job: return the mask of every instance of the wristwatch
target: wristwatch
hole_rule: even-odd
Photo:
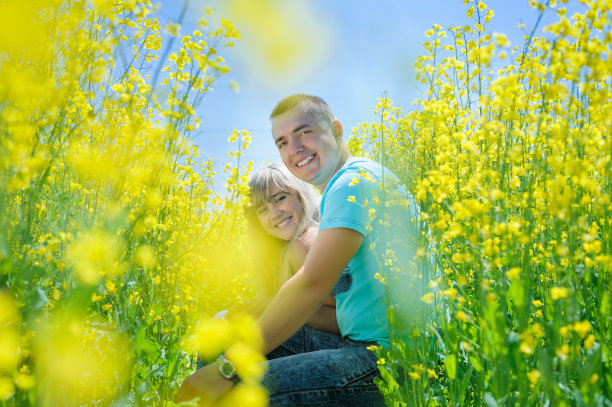
[[[221,375],[228,379],[233,381],[237,377],[234,364],[223,355],[225,354],[221,354],[217,359],[218,368]]]

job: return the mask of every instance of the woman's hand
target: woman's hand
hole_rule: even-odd
[[[227,318],[231,318],[240,313],[247,313],[255,318],[259,318],[263,313],[271,301],[271,298],[265,297],[258,297],[258,298],[247,300],[242,303],[235,306],[229,309],[225,317]]]
[[[185,379],[178,391],[176,397],[177,402],[189,401],[199,396],[199,406],[210,406],[232,388],[233,383],[221,375],[216,362],[211,364],[199,369]]]

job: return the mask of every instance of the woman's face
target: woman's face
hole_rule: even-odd
[[[302,204],[296,191],[291,189],[286,193],[275,186],[271,185],[269,189],[270,202],[265,203],[256,208],[257,217],[264,231],[273,236],[287,241],[293,239],[297,234],[299,225],[302,219]]]

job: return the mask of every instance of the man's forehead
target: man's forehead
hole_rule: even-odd
[[[314,109],[310,109],[306,106],[302,106],[298,105],[292,109],[285,112],[271,119],[272,129],[272,133],[275,138],[282,137],[285,133],[289,133],[297,131],[304,127],[318,124],[320,120]]]

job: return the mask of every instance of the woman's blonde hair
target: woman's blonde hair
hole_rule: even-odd
[[[249,183],[251,190],[251,204],[246,210],[249,227],[249,242],[251,262],[256,291],[257,295],[273,297],[280,288],[293,274],[288,254],[292,244],[301,237],[312,227],[317,225],[319,220],[319,207],[320,197],[313,187],[292,175],[283,164],[272,164],[261,169],[253,175]],[[289,242],[272,236],[264,231],[257,217],[256,211],[259,206],[270,202],[270,186],[274,186],[285,193],[296,192],[302,207],[302,219],[298,226],[296,235]]]

